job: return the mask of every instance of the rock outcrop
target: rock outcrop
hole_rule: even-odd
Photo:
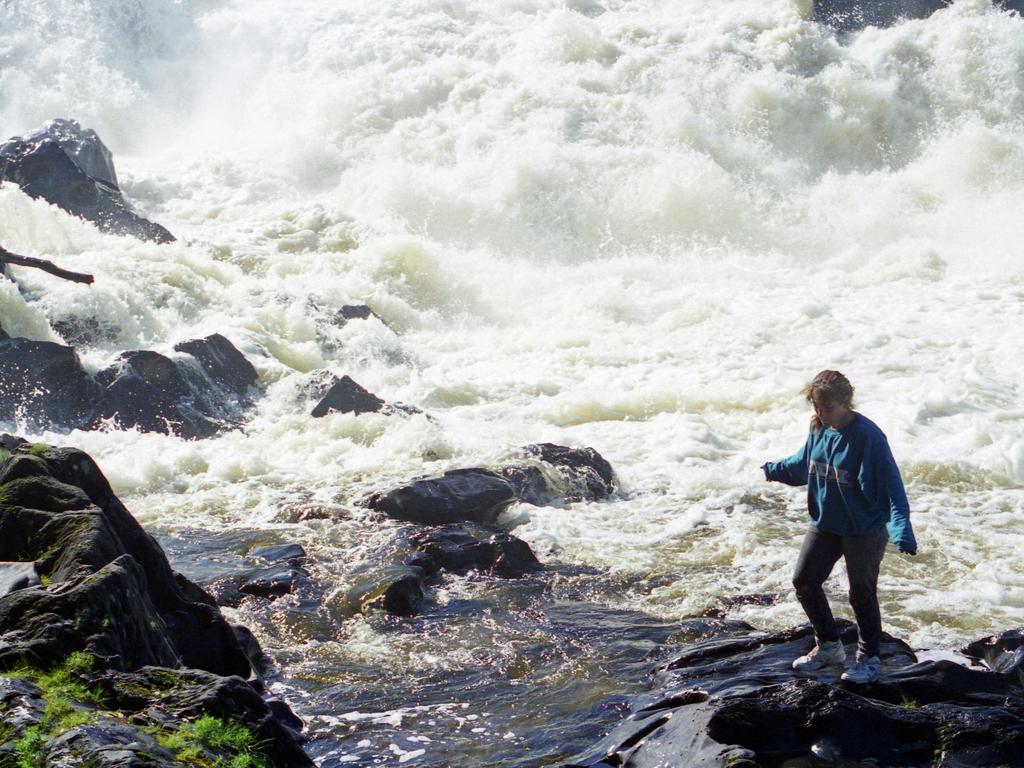
[[[176,240],[165,227],[144,218],[134,211],[121,192],[110,152],[93,130],[84,130],[75,120],[56,119],[26,137],[14,137],[0,145],[0,182],[13,182],[31,197],[42,198],[74,215],[92,222],[102,231],[119,235],[130,235],[140,239],[164,243]]]
[[[517,501],[537,505],[549,505],[553,503],[600,500],[609,497],[618,486],[611,466],[594,448],[572,448],[545,443],[527,446],[523,454],[533,462],[513,464],[494,470],[475,468],[451,470],[438,477],[419,479],[385,492],[374,493],[364,500],[365,505],[396,519],[433,525],[467,522],[493,524],[504,510]]]
[[[765,768],[802,760],[809,765],[870,765],[910,768],[942,768],[1024,764],[1024,694],[1018,677],[944,660],[918,661],[908,645],[886,634],[882,645],[883,671],[876,683],[860,685],[839,682],[839,669],[826,669],[811,675],[796,675],[789,662],[814,644],[809,625],[778,633],[761,633],[735,622],[717,637],[691,646],[653,671],[653,693],[636,701],[633,715],[600,743],[566,764],[573,767],[686,765],[695,768]],[[856,647],[856,627],[844,621],[841,635],[851,657]],[[995,641],[985,647],[1004,653],[1008,644]]]
[[[123,506],[90,456],[78,450],[30,444],[7,436],[0,444],[0,559],[30,565],[39,578],[14,585],[0,599],[0,669],[19,669],[17,682],[0,676],[0,714],[18,710],[23,716],[14,729],[22,733],[21,748],[35,738],[35,758],[40,764],[171,765],[177,753],[146,735],[157,729],[187,729],[187,723],[204,715],[239,724],[250,732],[267,760],[276,767],[313,765],[296,743],[292,722],[283,724],[271,706],[247,680],[254,675],[249,655],[208,594],[172,570],[160,548]],[[76,669],[62,673],[80,681],[83,691],[101,689],[100,697],[74,703],[75,718],[57,721],[49,714],[44,671],[66,666],[75,659]],[[107,759],[125,751],[146,753],[151,761],[118,762]]]
[[[254,367],[225,337],[217,334],[176,345],[179,355],[173,359],[151,350],[125,351],[109,366],[92,377],[84,370],[76,352],[71,347],[19,338],[0,339],[0,421],[23,424],[32,430],[94,428],[108,420],[118,427],[173,434],[192,439],[209,437],[225,429],[239,426],[245,411],[252,406],[258,377]]]

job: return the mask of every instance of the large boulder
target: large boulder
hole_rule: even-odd
[[[0,560],[33,562],[47,588],[23,589],[0,598],[0,666],[11,666],[26,658],[42,664],[54,663],[81,649],[105,658],[112,668],[129,669],[146,664],[169,665],[180,659],[184,664],[219,674],[250,675],[251,668],[231,629],[207,594],[172,571],[160,547],[139,525],[113,493],[103,474],[89,456],[78,450],[22,444],[0,462]]]
[[[102,231],[162,243],[170,242],[175,239],[167,229],[138,215],[125,199],[119,187],[110,152],[93,130],[84,130],[76,121],[59,119],[51,121],[27,137],[15,137],[0,145],[0,182],[6,181],[18,184],[25,193],[35,198],[42,198],[72,214],[92,222]]]
[[[506,508],[516,501],[514,490],[506,480],[494,472],[484,469],[470,468],[449,471],[438,477],[420,479],[386,492],[373,494],[364,502],[367,507],[382,512],[395,519],[435,525],[462,522],[493,523]]]
[[[434,525],[468,522],[492,524],[506,508],[517,501],[540,506],[560,502],[592,501],[607,498],[617,489],[617,480],[610,464],[593,448],[573,448],[547,443],[526,446],[523,450],[529,461],[501,467],[496,472],[482,467],[451,470],[438,477],[418,479],[388,491],[371,494],[363,503],[396,519]]]
[[[17,669],[17,677],[0,676],[0,717],[5,722],[0,764],[128,766],[263,764],[277,768],[303,768],[314,765],[299,746],[301,724],[284,702],[264,699],[260,680],[248,681],[260,650],[250,632],[228,624],[205,591],[172,571],[161,549],[124,508],[93,461],[81,451],[38,445],[0,435],[0,559],[29,565],[39,579],[25,578],[0,597],[0,669]],[[192,724],[202,720],[207,728],[234,728],[231,743],[198,738]],[[63,712],[54,716],[47,688],[55,679],[69,680],[59,690]],[[285,556],[285,550],[266,554]]]
[[[789,664],[814,644],[809,625],[778,633],[762,633],[738,626],[715,638],[694,645],[653,671],[653,694],[637,699],[633,715],[594,747],[566,764],[589,767],[627,765],[637,768],[683,764],[697,768],[756,768],[800,762],[810,765],[871,765],[907,768],[950,768],[957,766],[1024,765],[1024,692],[1014,678],[944,660],[918,662],[908,645],[886,634],[882,646],[883,669],[879,680],[869,685],[841,683],[836,668],[798,676]],[[855,650],[857,629],[849,622],[841,622],[842,638],[851,657]]]
[[[56,343],[18,338],[0,338],[0,422],[23,424],[26,429],[37,431],[54,428],[69,428],[81,425],[92,413],[92,405],[98,396],[99,388],[83,367],[74,349]]]
[[[172,434],[191,439],[211,437],[226,428],[239,426],[245,410],[252,406],[258,376],[252,364],[222,335],[214,334],[208,337],[181,343],[174,347],[180,356],[172,359],[151,350],[123,352],[111,365],[97,374],[96,379],[101,389],[92,420],[93,427],[110,419],[117,427]]]

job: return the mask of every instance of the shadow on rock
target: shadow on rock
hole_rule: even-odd
[[[791,660],[809,650],[814,640],[809,625],[778,633],[764,633],[734,629],[717,638],[693,645],[653,671],[654,694],[636,700],[633,715],[597,746],[574,759],[568,766],[668,766],[774,768],[804,760],[800,765],[864,765],[912,767],[1019,765],[1024,758],[1024,718],[1021,686],[1015,678],[946,661],[918,662],[909,646],[887,634],[883,640],[881,677],[874,683],[861,686],[839,682],[839,668],[799,676],[790,669]],[[841,634],[849,655],[855,652],[856,627],[844,621]]]

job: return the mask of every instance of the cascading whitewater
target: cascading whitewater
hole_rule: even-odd
[[[594,446],[614,464],[624,487],[621,500],[564,510],[520,509],[517,531],[547,562],[591,565],[649,585],[625,598],[634,607],[668,618],[699,612],[720,593],[785,593],[802,517],[800,493],[765,486],[756,467],[800,446],[809,414],[797,391],[819,368],[838,367],[857,385],[859,407],[886,430],[908,484],[923,553],[915,562],[886,562],[882,580],[885,621],[912,642],[945,647],[1024,619],[1024,580],[1017,573],[1024,477],[1021,317],[1024,167],[1024,21],[981,0],[959,0],[928,18],[841,36],[811,20],[807,2],[611,2],[530,0],[378,2],[54,2],[0,5],[0,138],[26,133],[51,118],[68,116],[97,131],[114,152],[122,187],[141,211],[179,235],[180,242],[159,246],[108,236],[9,186],[0,189],[0,229],[5,247],[97,275],[89,289],[19,272],[25,294],[0,280],[0,323],[8,333],[55,340],[58,320],[91,317],[106,329],[102,340],[79,352],[93,371],[123,348],[170,349],[181,340],[222,332],[251,358],[268,390],[248,428],[205,443],[116,430],[40,436],[89,450],[142,521],[162,528],[290,525],[295,507],[327,509],[335,523],[287,529],[327,563],[321,576],[339,581],[389,536],[353,504],[360,496],[421,473],[502,462],[520,445],[544,441]],[[323,369],[350,376],[381,397],[422,407],[430,416],[333,415],[314,420],[300,392],[308,374]],[[470,634],[453,648],[387,636],[368,624],[354,624],[331,653],[367,662],[399,654],[413,670],[472,663]],[[774,605],[745,607],[739,614],[762,626],[783,627],[802,619],[789,597]],[[367,303],[386,320],[332,325],[329,318],[346,303]],[[304,649],[327,641],[298,632],[280,642]]]

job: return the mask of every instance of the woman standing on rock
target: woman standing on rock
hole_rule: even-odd
[[[815,631],[815,648],[791,664],[796,671],[810,671],[845,661],[845,651],[822,586],[840,557],[845,557],[849,581],[849,599],[859,629],[856,662],[844,672],[841,679],[858,683],[872,682],[880,669],[881,618],[877,596],[877,579],[886,544],[890,537],[901,553],[915,555],[917,547],[909,519],[909,507],[901,476],[883,432],[870,419],[852,410],[854,388],[847,378],[837,371],[826,370],[818,373],[802,392],[814,409],[810,433],[802,449],[788,458],[762,465],[766,479],[794,486],[808,485],[808,510],[811,520],[793,577],[796,594]]]

